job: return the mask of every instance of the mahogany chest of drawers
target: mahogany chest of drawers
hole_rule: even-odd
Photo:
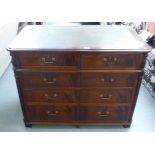
[[[23,112],[25,125],[29,127],[34,124],[59,124],[82,125],[90,124],[99,125],[122,125],[128,128],[131,124],[133,114],[142,78],[146,55],[151,50],[149,46],[144,43],[134,31],[127,27],[115,26],[52,26],[46,25],[36,26],[27,26],[16,38],[7,49],[11,52],[13,66],[22,109]]]

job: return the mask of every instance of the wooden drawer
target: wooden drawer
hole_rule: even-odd
[[[38,121],[47,122],[47,121],[54,122],[72,122],[76,120],[76,114],[77,116],[76,111],[77,113],[76,107],[72,106],[28,106],[26,107],[27,111],[27,116],[29,121],[36,121],[40,122]]]
[[[106,106],[81,106],[80,109],[81,117],[81,121],[86,122],[104,123],[109,122],[107,123],[114,122],[118,122],[127,120],[128,114],[128,108],[129,110],[128,106],[112,106],[114,107]]]
[[[82,54],[81,57],[81,68],[84,69],[105,69],[109,70],[120,69],[140,69],[142,65],[142,55],[138,54],[114,54],[116,53],[110,54],[105,54],[101,53],[95,54],[96,53],[92,54]]]
[[[45,89],[47,90],[40,89],[38,90],[25,90],[23,91],[24,97],[25,100],[27,104],[39,104],[43,105],[52,104],[58,105],[59,104],[70,103],[75,104],[77,102],[76,99],[77,94],[75,90],[61,90],[59,89],[55,90]]]
[[[30,86],[37,87],[75,87],[79,85],[79,77],[77,73],[53,73],[55,72],[47,73],[33,73],[23,72],[22,74],[21,72],[21,77],[22,81],[21,79],[22,85],[24,85],[26,87],[32,87]]]
[[[85,72],[87,73],[82,73],[81,76],[81,86],[84,87],[132,87],[136,84],[135,83],[137,80],[138,75],[135,73],[93,73]]]
[[[129,103],[131,99],[132,93],[132,89],[102,89],[102,90],[100,89],[96,90],[98,89],[93,90],[95,89],[84,89],[86,90],[81,90],[80,93],[80,103],[83,104],[95,104],[96,106],[96,103],[105,104],[109,104],[107,103],[111,104],[122,103],[124,104],[125,103]]]
[[[78,66],[78,56],[74,54],[57,53],[49,52],[50,53],[44,52],[40,53],[32,52],[19,54],[17,55],[18,59],[18,65],[21,67],[49,67],[53,68],[58,67],[58,68],[62,67],[75,68]]]

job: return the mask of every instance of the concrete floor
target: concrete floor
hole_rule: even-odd
[[[3,132],[136,132],[148,132],[155,131],[155,101],[148,92],[142,84],[138,98],[138,99],[133,118],[133,120],[132,124],[130,128],[124,128],[121,126],[80,126],[80,128],[76,128],[73,126],[45,126],[35,125],[31,127],[33,128],[27,128],[24,126],[22,113],[20,105],[19,100],[18,94],[13,72],[12,70],[12,66],[11,64],[0,80],[0,131]]]

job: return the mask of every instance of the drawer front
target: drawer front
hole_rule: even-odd
[[[61,89],[55,90],[49,90],[51,89],[45,90],[40,89],[38,90],[24,90],[23,95],[24,93],[24,98],[26,102],[26,103],[31,104],[54,104],[56,105],[60,103],[60,104],[67,103],[74,103],[75,105],[76,101],[76,97],[77,99],[76,95],[77,95],[75,90],[59,90]]]
[[[77,111],[75,107],[73,106],[28,106],[26,107],[27,111],[28,120],[31,121],[42,121],[47,122],[45,121],[56,122],[72,122],[76,120],[76,115],[77,115],[76,113]]]
[[[138,76],[138,75],[134,73],[133,74],[129,73],[131,74],[125,73],[92,73],[86,72],[88,73],[82,73],[81,76],[81,83],[82,87],[133,87],[135,84],[136,80]]]
[[[130,109],[126,106],[118,106],[114,107],[104,106],[83,106],[80,108],[81,116],[81,121],[88,122],[102,123],[103,121],[103,123],[108,122],[106,123],[115,122],[125,121],[127,119],[128,115],[128,109]]]
[[[84,69],[105,69],[109,70],[118,69],[140,69],[142,64],[142,55],[138,54],[82,54],[81,57],[81,68]]]
[[[21,74],[22,84],[26,87],[32,87],[30,86],[37,87],[74,87],[78,86],[79,82],[79,77],[77,73],[26,73],[26,72]]]
[[[80,100],[81,104],[88,104],[92,103],[97,104],[95,103],[106,104],[110,103],[112,104],[121,103],[125,104],[123,103],[128,103],[130,102],[132,93],[132,89],[110,89],[96,90],[90,89],[92,90],[87,89],[89,90],[81,90],[80,95]]]
[[[18,54],[18,56],[19,66],[22,67],[65,67],[74,68],[72,67],[76,68],[78,64],[78,56],[74,54],[52,53],[51,52],[49,53],[41,52],[43,53],[30,53],[26,52],[28,53]]]

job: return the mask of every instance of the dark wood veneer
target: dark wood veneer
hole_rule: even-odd
[[[143,56],[139,54],[124,54],[118,52],[116,55],[116,53],[100,54],[101,53],[97,54],[93,53],[89,54],[82,54],[81,59],[81,63],[82,69],[99,69],[110,70],[119,69],[123,70],[124,69],[128,70],[133,69],[140,69],[141,65],[141,61]]]
[[[93,72],[86,72],[81,74],[81,86],[84,87],[134,87],[136,79],[137,79],[138,75],[139,74],[133,73],[125,73],[119,72],[121,73],[116,73],[110,72],[112,73],[97,72],[99,73]]]
[[[130,103],[131,96],[132,92],[132,89],[99,89],[101,90],[97,89],[96,90],[92,89],[87,89],[85,90],[81,90],[80,93],[80,103],[86,103],[88,106],[90,102],[91,104],[91,102],[95,104],[100,103],[104,104],[105,103],[109,103],[110,106],[113,103]]]
[[[76,92],[77,94],[76,90],[64,90],[56,89],[58,90],[49,89],[45,89],[35,90],[27,89],[29,90],[25,90],[23,93],[25,97],[26,102],[48,102],[49,104],[54,103],[57,105],[57,104],[62,103],[76,103],[77,101]]]
[[[61,73],[49,72],[51,73],[43,72],[44,73],[36,72],[37,73],[31,72],[22,72],[22,74],[20,74],[20,78],[21,78],[25,87],[49,87],[53,88],[60,87],[75,87],[79,85],[79,75],[75,72],[71,73],[65,72],[67,73]]]
[[[126,121],[127,117],[127,115],[129,108],[128,106],[112,106],[114,107],[106,106],[81,106],[80,110],[81,112],[81,120],[86,123],[88,122],[86,121],[91,122],[93,123],[94,121],[97,122],[104,123],[108,122],[108,123],[112,122],[115,123]]]

